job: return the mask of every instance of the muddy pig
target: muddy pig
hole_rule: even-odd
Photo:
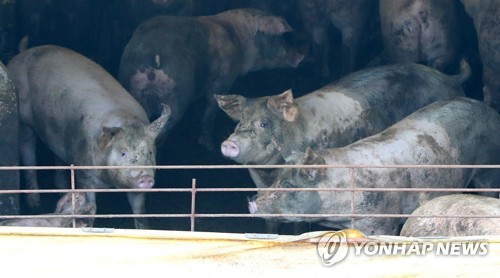
[[[467,13],[473,18],[474,24],[476,30],[479,47],[479,52],[483,66],[483,80],[484,86],[483,90],[484,96],[484,101],[488,103],[498,111],[500,112],[500,15],[500,2],[496,0],[483,0],[479,1],[471,0],[461,0]]]
[[[500,115],[482,102],[463,97],[451,100],[437,101],[417,111],[380,133],[360,140],[345,147],[314,151],[308,147],[305,153],[296,153],[289,159],[289,164],[300,165],[433,165],[477,165],[500,164],[500,142],[497,137],[500,131]],[[319,188],[349,189],[352,185],[358,188],[434,188],[465,188],[472,179],[475,187],[490,188],[500,177],[499,169],[469,168],[415,168],[391,167],[385,168],[371,167],[352,169],[340,166],[339,168],[286,168],[281,171],[277,180],[270,188]],[[296,213],[319,214],[351,214],[351,201],[354,197],[354,211],[358,214],[408,214],[427,201],[447,192],[407,192],[361,191],[352,193],[348,191],[304,191],[300,192],[268,191],[257,194],[249,204],[250,212],[278,214]],[[374,218],[366,217],[354,218],[353,224],[350,217],[309,218],[293,217],[283,217],[287,221],[316,221],[326,226],[338,228],[347,228],[353,226],[366,234],[398,235],[402,218]]]
[[[460,85],[471,74],[467,63],[463,61],[460,75],[448,76],[431,68],[414,63],[390,65],[370,68],[353,73],[333,83],[294,100],[291,90],[279,95],[250,99],[239,95],[215,95],[219,105],[232,119],[239,122],[234,131],[221,145],[221,151],[223,155],[239,163],[246,164],[282,164],[293,151],[304,151],[309,146],[315,149],[344,146],[362,138],[379,132],[420,108],[437,100],[448,99],[464,95]],[[276,171],[268,170],[250,169],[251,177],[258,187],[266,187],[272,184]]]
[[[211,95],[213,93],[226,93],[236,78],[249,72],[268,68],[287,67],[297,67],[304,56],[289,48],[282,37],[282,35],[293,30],[283,18],[268,15],[256,9],[234,9],[211,16],[191,17],[158,16],[140,25],[127,45],[122,56],[119,73],[119,80],[141,104],[145,109],[150,119],[158,117],[161,111],[160,102],[168,104],[172,110],[171,118],[167,126],[167,132],[180,120],[189,104],[201,97],[207,97],[208,102],[202,121],[202,129],[200,143],[212,149],[212,129],[217,105]]]
[[[15,92],[14,85],[7,72],[7,70],[2,62],[0,62],[0,150],[0,166],[19,166],[19,140],[18,135],[19,127],[18,104],[17,94]],[[19,194],[0,194],[0,214],[8,215],[13,214],[18,214],[20,209],[19,204]],[[0,173],[0,190],[18,190],[20,185],[20,176],[18,170],[2,170]]]
[[[89,196],[85,193],[75,193],[75,197],[74,199],[75,205],[73,209],[73,200],[72,193],[67,193],[61,197],[57,204],[55,211],[52,215],[68,215],[72,214],[77,215],[95,215],[96,211],[96,207]],[[73,227],[73,218],[67,217],[45,217],[41,214],[40,217],[16,219],[1,221],[0,226],[21,226],[44,227]],[[93,223],[93,218],[75,218],[75,227],[91,227]]]
[[[379,8],[382,35],[386,58],[390,63],[401,62],[412,62],[421,63],[447,73],[451,73],[456,69],[459,62],[459,36],[458,11],[454,0],[381,0]]]
[[[150,123],[144,110],[136,100],[108,73],[98,65],[79,54],[68,49],[49,45],[29,49],[20,53],[9,62],[8,68],[19,96],[21,129],[21,156],[22,164],[30,166],[36,165],[36,134],[59,159],[65,163],[80,166],[154,166],[156,153],[155,139],[164,128],[169,116],[169,109],[166,105],[162,114],[155,122]],[[117,188],[148,189],[154,186],[154,169],[116,169],[82,170],[76,172],[77,188]],[[145,211],[145,193],[128,193],[128,197],[134,213],[139,214]],[[29,189],[38,189],[35,170],[26,171],[26,182]],[[39,205],[39,195],[32,195],[28,202],[33,206]],[[136,219],[135,227],[140,228],[147,226]]]
[[[500,235],[500,218],[466,218],[409,218],[405,223],[401,231],[400,235],[410,237],[447,236],[451,237],[466,236],[491,235]],[[415,210],[412,215],[445,215],[496,216],[500,215],[500,200],[496,198],[467,194],[453,194],[435,198],[424,204]]]

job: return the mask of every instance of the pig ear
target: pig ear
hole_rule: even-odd
[[[122,130],[122,128],[118,127],[109,127],[103,126],[100,134],[97,140],[98,140],[98,145],[101,150],[102,150],[110,146],[113,141],[113,140]]]
[[[154,121],[148,125],[147,130],[148,134],[152,136],[153,138],[157,138],[158,136],[164,129],[168,120],[169,120],[171,114],[171,110],[169,106],[165,104],[162,103],[163,108],[162,113],[159,118],[158,118]]]
[[[259,19],[258,31],[259,31],[267,35],[274,36],[278,36],[284,34],[284,33],[293,31],[293,28],[287,23],[285,19],[281,17],[271,16],[264,16]]]
[[[304,180],[311,181],[315,181],[325,176],[326,176],[326,168],[304,168],[299,170],[299,174],[302,179]],[[324,158],[317,154],[309,147],[308,147],[304,156],[304,160],[303,164],[306,165],[322,165],[326,164]]]
[[[272,111],[275,114],[281,117],[285,120],[289,122],[293,122],[297,118],[299,110],[296,102],[294,102],[292,91],[290,89],[281,94],[269,97],[267,104],[268,109]]]
[[[240,95],[220,95],[214,94],[214,96],[220,108],[231,118],[235,121],[240,121],[241,119],[241,115],[244,105],[245,107],[246,102],[246,98]]]

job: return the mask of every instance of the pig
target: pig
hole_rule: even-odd
[[[312,57],[319,66],[317,72],[325,79],[330,80],[333,75],[329,65],[330,57],[329,52],[331,48],[331,39],[328,32],[328,28],[331,24],[341,32],[341,51],[340,75],[342,76],[359,69],[359,49],[362,38],[367,36],[365,31],[369,24],[372,13],[375,11],[376,1],[368,0],[296,0],[298,17],[301,22],[302,27],[309,38]]]
[[[382,37],[385,57],[389,63],[402,62],[412,62],[421,63],[446,73],[450,73],[457,68],[459,62],[460,46],[458,11],[454,0],[380,0],[379,9]]]
[[[500,163],[500,143],[498,136],[500,129],[500,115],[483,102],[464,97],[458,97],[450,100],[437,101],[413,113],[380,133],[362,139],[344,147],[313,151],[310,147],[305,153],[297,152],[287,162],[292,165],[333,165],[339,168],[286,168],[281,171],[277,180],[271,187],[276,189],[287,188],[341,189],[358,188],[465,188],[471,180],[476,188],[491,188],[500,177],[500,171],[496,169],[474,168],[416,168],[394,167],[380,168],[374,166],[405,165],[495,165]],[[441,195],[450,194],[446,192],[391,192],[361,191],[357,192],[341,191],[261,191],[249,203],[250,213],[279,214],[305,213],[310,214],[351,214],[351,203],[356,214],[409,214],[425,202]],[[357,217],[352,219],[348,217],[284,217],[285,221],[314,221],[326,226],[338,228],[347,228],[352,226],[366,234],[376,235],[398,235],[402,218]],[[345,165],[360,165],[368,167],[351,169]]]
[[[483,78],[484,88],[483,86],[484,101],[488,103],[500,113],[500,24],[500,2],[495,0],[484,0],[480,1],[468,0],[461,0],[467,13],[472,17],[476,31],[479,48],[479,53],[483,66]]]
[[[169,116],[169,107],[164,105],[164,111],[158,119],[150,123],[144,110],[140,105],[111,75],[98,65],[81,55],[69,49],[52,45],[44,45],[26,50],[14,57],[7,65],[19,96],[20,135],[21,163],[27,166],[36,165],[36,154],[35,146],[37,135],[62,162],[79,166],[154,166],[156,151],[155,140],[165,127]],[[154,186],[154,169],[138,169],[114,168],[114,169],[84,170],[76,171],[76,184],[78,188],[111,188],[148,189]],[[133,213],[139,214],[145,212],[145,192],[128,192],[128,197]],[[29,189],[38,189],[35,170],[26,171],[26,183]],[[39,195],[31,195],[28,201],[31,206],[39,205]],[[136,219],[135,224],[136,228],[146,228],[147,224]],[[91,194],[91,199],[95,204],[95,194]]]
[[[67,193],[60,198],[54,212],[51,216],[58,215],[96,215],[96,207],[89,197],[86,193],[74,193],[74,200],[75,204],[73,207],[73,193]],[[45,227],[73,227],[73,218],[67,217],[44,217],[42,214],[40,217],[32,218],[23,218],[1,221],[0,226],[22,226]],[[86,227],[91,227],[93,223],[93,218],[75,218],[75,228]]]
[[[294,99],[290,90],[278,95],[255,98],[246,98],[240,95],[215,95],[220,108],[232,119],[239,122],[234,131],[221,145],[221,151],[224,156],[242,164],[283,164],[288,156],[294,151],[305,151],[306,147],[319,148],[341,147],[365,137],[379,132],[420,108],[437,100],[442,100],[464,95],[461,85],[470,75],[468,64],[464,61],[461,66],[461,74],[454,76],[448,76],[434,69],[414,63],[395,64],[370,68],[356,72],[304,96]],[[265,169],[249,169],[251,176],[257,187],[267,187],[273,183],[277,171]]]
[[[405,223],[400,234],[401,236],[412,237],[446,236],[453,237],[468,236],[491,235],[500,235],[500,218],[458,218],[454,217],[446,218],[415,218],[411,217]],[[496,216],[500,215],[500,199],[469,194],[453,194],[435,198],[422,205],[415,210],[411,215],[444,215],[442,216],[451,215],[490,216]]]
[[[4,64],[0,62],[0,150],[0,167],[7,166],[19,166],[19,140],[18,135],[19,131],[18,108],[18,100],[14,89],[14,85],[8,74]],[[20,189],[20,176],[18,170],[2,170],[0,173],[0,190],[16,190]],[[19,198],[17,194],[0,194],[0,214],[5,215],[12,215],[19,214]]]
[[[150,119],[157,117],[161,111],[160,103],[165,103],[171,107],[171,116],[166,128],[166,134],[180,120],[190,103],[204,95],[208,101],[202,120],[200,143],[212,149],[212,130],[217,105],[211,96],[213,92],[226,93],[236,78],[249,72],[268,68],[289,67],[296,68],[303,59],[303,55],[293,50],[286,44],[281,35],[293,30],[283,18],[269,15],[255,9],[234,9],[211,16],[191,17],[159,16],[149,20],[139,26],[126,46],[121,59],[118,79],[123,85],[144,107]]]

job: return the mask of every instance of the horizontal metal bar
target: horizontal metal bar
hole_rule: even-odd
[[[367,188],[358,187],[354,188],[196,188],[197,193],[202,192],[206,193],[211,192],[274,192],[278,191],[283,192],[292,191],[290,192],[305,191],[332,192],[403,192],[500,192],[500,188],[388,188]],[[92,192],[96,193],[125,192],[148,192],[185,193],[192,193],[193,189],[189,188],[152,188],[150,189],[77,189],[73,190],[69,189],[44,189],[30,190],[26,189],[14,190],[0,190],[0,194],[17,194],[46,193],[65,193],[76,192],[87,193]]]
[[[95,215],[67,214],[43,214],[41,215],[0,215],[0,219],[41,219],[62,218],[93,218],[99,215]]]
[[[500,165],[360,165],[356,164],[350,165],[312,165],[286,164],[284,165],[159,165],[137,166],[0,166],[0,170],[92,170],[115,169],[153,169],[176,170],[210,169],[261,169],[294,168],[414,168],[437,169],[448,168],[446,169],[483,168],[500,168]]]
[[[465,215],[461,214],[451,215],[424,215],[402,214],[358,214],[354,213],[338,214],[227,214],[221,213],[223,214],[194,214],[195,218],[285,218],[290,217],[313,218],[327,218],[331,217],[346,218],[408,218],[500,218],[500,215]],[[107,214],[85,215],[58,215],[54,214],[40,215],[1,215],[0,219],[29,219],[52,218],[189,218],[193,215],[189,213],[182,214],[142,214],[138,215],[134,214]]]

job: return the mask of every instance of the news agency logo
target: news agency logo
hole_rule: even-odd
[[[346,257],[348,253],[347,238],[346,233],[342,231],[337,231],[339,232],[329,233],[322,236],[317,246],[317,251],[323,265],[327,266],[331,266],[341,261]]]
[[[488,254],[488,247],[487,242],[468,241],[448,242],[406,242],[372,242],[368,241],[358,242],[354,241],[351,246],[354,246],[354,255],[358,256],[362,255],[371,256],[379,255],[388,256],[395,256],[399,255],[410,256],[423,256],[427,254],[431,254],[447,256],[484,256]],[[347,243],[347,237],[345,232],[339,231],[340,232],[329,233],[323,236],[318,243],[317,248],[317,252],[323,265],[327,266],[331,266],[344,260],[349,252],[350,247]]]

